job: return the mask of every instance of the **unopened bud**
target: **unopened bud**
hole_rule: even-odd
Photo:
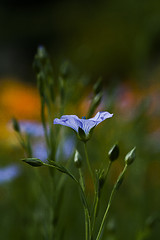
[[[152,215],[148,217],[146,221],[146,226],[150,228],[153,228],[159,221],[160,223],[160,219],[158,215]]]
[[[38,58],[43,61],[45,59],[49,56],[48,55],[44,46],[40,45],[37,50],[37,58]]]
[[[102,97],[102,92],[99,92],[99,93],[95,95],[91,103],[90,109],[88,114],[88,118],[90,118],[93,114],[96,109],[99,105],[101,101]]]
[[[135,159],[136,155],[135,150],[136,152],[136,147],[134,147],[125,157],[125,161],[127,165],[128,165],[132,164]]]
[[[44,94],[44,85],[45,77],[43,72],[42,71],[38,73],[37,76],[37,85],[39,90],[40,96],[43,96]]]
[[[37,75],[42,69],[42,66],[43,68],[47,60],[48,56],[48,55],[44,47],[45,46],[39,46],[37,50],[37,52],[34,59],[33,66],[33,68],[35,71]]]
[[[102,89],[102,78],[100,77],[94,85],[93,88],[95,94],[97,95]]]
[[[43,165],[43,163],[40,159],[36,158],[26,158],[21,160],[28,164],[35,167],[38,167]]]
[[[64,61],[66,62],[63,62],[60,68],[60,73],[62,77],[66,79],[69,75],[71,70],[70,67],[71,69],[70,63],[68,61]]]
[[[119,156],[119,148],[117,144],[113,145],[113,147],[109,150],[108,154],[110,161],[115,161]]]
[[[77,168],[81,168],[82,164],[81,157],[78,151],[76,150],[74,157],[74,161],[75,165]]]
[[[104,170],[102,170],[99,176],[99,191],[103,188],[105,181],[105,177]]]
[[[18,121],[14,118],[12,118],[13,129],[17,132],[20,132],[20,127]]]
[[[116,223],[115,219],[112,219],[108,222],[107,226],[106,226],[109,233],[114,233],[116,230]]]

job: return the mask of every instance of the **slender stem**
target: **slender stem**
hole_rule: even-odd
[[[78,185],[80,189],[82,198],[82,202],[85,210],[86,219],[88,220],[87,223],[86,228],[87,226],[87,235],[86,240],[89,240],[92,239],[90,237],[88,238],[88,228],[89,230],[89,236],[92,234],[91,233],[91,222],[90,218],[91,218],[89,209],[85,194],[83,188],[78,180],[67,170],[66,172],[62,172],[66,174],[74,180]],[[49,165],[51,164],[43,163],[44,166],[52,167],[55,168],[55,166]],[[62,171],[60,169],[56,168],[58,171]]]
[[[106,181],[107,178],[112,164],[112,161],[109,161],[107,168],[107,171],[106,172],[104,181]]]
[[[85,206],[84,205],[85,219],[85,226],[86,240],[91,239],[91,221],[90,216],[89,216],[87,211],[86,210]],[[85,186],[84,179],[82,173],[81,168],[79,168],[80,182],[81,186],[83,190],[84,193],[85,190]]]
[[[102,220],[99,230],[96,240],[99,240],[101,236],[105,221],[111,205],[112,201],[112,199],[117,188],[119,184],[122,179],[127,168],[127,163],[124,167],[123,171],[121,172],[112,190],[109,200],[107,207]]]
[[[92,169],[90,163],[88,156],[87,150],[86,143],[84,143],[84,147],[86,159],[89,171],[92,178],[93,183],[94,187],[94,191],[95,189],[95,181]]]
[[[41,98],[41,115],[42,123],[44,130],[46,141],[49,148],[49,142],[47,130],[46,124],[45,113],[45,102],[43,98]]]
[[[99,186],[97,186],[98,190],[97,188],[94,201],[94,205],[93,212],[94,210],[93,217],[92,231],[92,235],[93,234],[95,223],[95,219],[96,221],[97,214],[99,203],[100,196],[99,195],[99,191],[102,189],[99,189]],[[105,182],[108,176],[108,174],[110,170],[112,162],[110,160],[107,167],[107,170],[104,178],[104,182]]]

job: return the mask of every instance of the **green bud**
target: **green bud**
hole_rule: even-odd
[[[150,228],[153,228],[159,221],[160,223],[160,217],[159,216],[154,214],[154,215],[149,216],[146,220],[146,226]]]
[[[102,92],[99,92],[99,93],[95,95],[91,103],[90,110],[89,108],[88,118],[93,115],[94,112],[99,105],[101,101],[102,97]]]
[[[102,92],[98,92],[100,93],[96,94],[93,100],[93,104],[94,108],[98,107],[99,103],[100,104],[102,97]]]
[[[135,150],[136,152],[136,147],[134,147],[125,157],[125,161],[127,165],[128,165],[132,164],[135,159],[136,155]]]
[[[94,85],[93,88],[95,94],[97,95],[102,89],[102,78],[100,77]]]
[[[113,233],[115,233],[116,229],[116,224],[115,219],[111,219],[108,223],[106,227],[107,227],[108,232]]]
[[[44,94],[44,85],[45,77],[43,72],[41,70],[41,73],[40,71],[38,75],[37,73],[37,85],[39,90],[40,96],[43,96]]]
[[[38,58],[42,61],[44,61],[48,56],[48,55],[44,46],[39,46],[37,50],[37,56],[36,54],[37,58]]]
[[[74,160],[75,165],[77,168],[81,168],[82,164],[82,161],[81,156],[77,150],[75,151]]]
[[[14,118],[12,118],[13,129],[17,132],[21,133],[20,132],[20,127],[18,121]]]
[[[62,77],[66,79],[68,77],[70,73],[71,68],[70,70],[71,67],[68,61],[64,61],[66,62],[63,62],[60,68],[60,73]]]
[[[33,66],[34,71],[35,69],[36,74],[38,74],[44,67],[48,58],[48,56],[47,52],[43,46],[39,46],[37,50],[37,52],[34,59]]]
[[[65,95],[65,83],[64,78],[60,77],[59,76],[60,90],[61,99],[64,101]]]
[[[100,196],[100,192],[104,185],[105,181],[104,169],[100,171],[98,177],[99,193]]]
[[[108,154],[110,161],[115,161],[119,156],[119,148],[117,144],[113,145],[113,147],[109,150]]]
[[[26,158],[21,160],[28,164],[35,167],[38,167],[43,165],[43,163],[40,159],[36,158]]]

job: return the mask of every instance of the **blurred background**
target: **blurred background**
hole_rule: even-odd
[[[58,76],[62,62],[68,60],[72,66],[73,76],[69,83],[70,97],[65,110],[65,114],[76,114],[80,117],[86,115],[93,95],[93,86],[99,77],[102,77],[103,95],[101,103],[97,110],[105,110],[114,113],[114,117],[96,128],[92,139],[88,144],[89,154],[95,166],[99,165],[99,159],[103,159],[104,164],[107,158],[107,152],[117,140],[120,147],[120,160],[116,162],[110,177],[108,189],[110,189],[123,165],[123,158],[132,147],[137,146],[137,159],[129,169],[125,180],[115,199],[110,215],[111,222],[106,226],[104,239],[131,239],[139,240],[146,239],[155,240],[159,239],[160,233],[158,220],[160,212],[160,149],[159,145],[160,141],[160,57],[160,1],[156,0],[149,1],[127,0],[87,1],[83,0],[71,1],[67,0],[51,1],[40,1],[35,3],[1,0],[0,5],[0,88],[1,92],[0,97],[0,214],[1,218],[0,231],[0,238],[5,240],[14,239],[43,239],[38,227],[43,221],[41,210],[42,208],[47,216],[46,206],[43,201],[42,193],[35,193],[37,172],[43,180],[47,178],[47,170],[36,170],[23,164],[19,159],[25,155],[18,142],[16,134],[12,129],[10,120],[13,116],[20,120],[40,122],[40,100],[36,84],[36,79],[32,65],[38,46],[44,45],[48,51],[53,67],[55,79]],[[83,225],[82,221],[83,215],[79,210],[78,193],[76,192],[74,197],[76,201],[72,204],[71,196],[66,200],[68,208],[63,210],[67,220],[66,225],[67,230],[64,239],[76,239],[83,239]],[[69,180],[66,184],[66,191],[74,192],[74,186],[67,188],[71,183]],[[53,118],[57,115],[55,107]]]

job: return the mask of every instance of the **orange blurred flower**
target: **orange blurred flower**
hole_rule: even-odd
[[[23,119],[32,120],[39,120],[40,118],[40,102],[39,95],[37,89],[30,84],[24,83],[14,79],[1,79],[0,87],[1,91],[0,96],[0,138],[3,143],[3,140],[8,140],[8,137],[9,139],[11,133],[8,132],[7,125],[8,123],[11,119],[13,117],[17,118],[19,120]]]
[[[39,119],[40,111],[40,101],[39,97],[38,92],[34,86],[33,88],[33,86],[16,80],[4,79],[1,83],[0,105],[1,113],[6,118],[4,119],[9,119],[14,116],[18,119]]]

